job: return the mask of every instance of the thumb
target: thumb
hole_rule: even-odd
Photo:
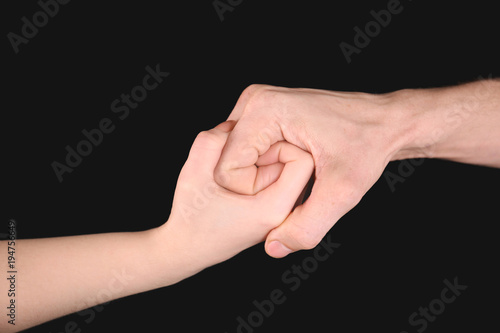
[[[336,222],[359,202],[362,196],[361,192],[354,182],[345,177],[338,169],[324,167],[321,172],[317,172],[316,176],[316,180],[312,189],[311,194],[305,203],[295,208],[293,212],[288,216],[286,220],[268,234],[265,245],[266,252],[272,257],[281,258],[292,252],[304,249],[312,249],[317,245]]]

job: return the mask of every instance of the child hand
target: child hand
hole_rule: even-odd
[[[277,142],[258,158],[254,172],[244,172],[238,181],[254,188],[255,195],[243,195],[232,192],[218,185],[214,180],[214,170],[229,133],[235,125],[235,121],[226,121],[213,129],[200,133],[193,144],[186,162],[181,171],[178,180],[169,221],[161,227],[174,235],[179,248],[202,269],[228,259],[245,249],[263,241],[271,230],[281,224],[293,209],[296,202],[311,176],[314,166],[313,160],[310,154],[284,141]]]

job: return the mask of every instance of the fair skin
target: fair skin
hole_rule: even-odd
[[[360,201],[363,196],[378,179],[390,161],[411,158],[436,158],[500,168],[500,81],[491,79],[445,88],[419,89],[407,89],[385,94],[374,94],[351,92],[337,92],[313,89],[294,89],[262,85],[252,85],[243,92],[228,119],[239,120],[228,140],[215,171],[215,179],[219,184],[232,191],[244,194],[255,194],[260,190],[240,180],[256,173],[255,162],[273,143],[284,140],[312,154],[315,165],[315,181],[310,196],[304,204],[296,208],[281,225],[271,231],[267,237],[265,247],[268,254],[274,257],[283,257],[292,252],[315,247],[334,224]]]
[[[9,324],[6,317],[0,321],[0,332],[16,332],[64,315],[85,309],[118,298],[170,285],[197,273],[209,266],[219,263],[264,240],[269,231],[279,225],[292,210],[312,174],[314,165],[310,154],[286,142],[278,142],[258,159],[259,172],[244,181],[262,190],[256,195],[250,196],[233,193],[216,184],[213,177],[215,167],[227,138],[235,123],[231,121],[220,124],[214,129],[200,133],[193,144],[188,158],[179,176],[169,220],[160,227],[142,232],[115,233],[39,239],[15,240],[17,273],[16,318],[15,325]],[[9,280],[0,279],[0,290],[9,290]],[[1,305],[10,304],[6,292],[0,296]],[[7,258],[2,258],[1,266],[7,270]],[[0,248],[7,249],[7,241],[1,241]]]
[[[447,88],[405,90],[379,95],[253,85],[244,91],[227,122],[198,136],[179,177],[169,220],[159,228],[135,233],[118,233],[16,241],[18,280],[23,289],[16,303],[19,316],[14,326],[0,320],[0,331],[5,332],[19,331],[46,321],[114,299],[173,284],[210,266],[228,259],[247,248],[265,240],[266,251],[273,257],[282,257],[294,251],[313,248],[340,217],[356,205],[381,174],[389,161],[419,157],[430,157],[500,168],[500,81],[486,80]],[[315,182],[310,196],[304,204],[296,207],[314,169]],[[9,280],[0,281],[0,289],[9,290]],[[3,305],[9,303],[5,293],[0,299]],[[3,258],[0,266],[7,268],[7,258]],[[0,247],[7,248],[7,242],[0,242]]]

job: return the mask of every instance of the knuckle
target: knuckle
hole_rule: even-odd
[[[213,151],[220,151],[224,145],[226,140],[226,136],[217,133],[213,130],[199,132],[194,141],[191,148]]]
[[[266,85],[258,84],[251,84],[245,88],[242,94],[248,94],[250,95],[256,90]]]
[[[227,188],[231,185],[230,179],[231,179],[230,175],[230,171],[227,169],[222,165],[215,167],[213,176],[216,183],[223,187]]]
[[[193,145],[197,145],[205,147],[209,147],[212,145],[219,143],[218,140],[217,136],[213,133],[209,131],[203,131],[198,133],[195,140]]]
[[[243,90],[242,94],[242,97],[250,98],[254,96],[258,91],[270,87],[270,86],[262,84],[252,84]]]
[[[271,86],[263,85],[258,85],[257,87],[253,87],[248,93],[248,97],[246,106],[244,112],[248,114],[261,110],[265,108],[274,107],[283,99],[279,96],[283,95],[279,90]]]
[[[235,173],[237,169],[238,165],[236,161],[230,159],[228,160],[221,157],[215,168],[213,173],[214,181],[221,186],[233,192],[240,193],[241,191],[239,183],[241,183],[241,177],[237,177]],[[247,194],[246,192],[241,194]]]

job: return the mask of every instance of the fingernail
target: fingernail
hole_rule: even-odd
[[[274,257],[281,258],[286,256],[292,252],[294,252],[293,251],[280,242],[276,240],[271,242],[268,245],[268,252]]]

